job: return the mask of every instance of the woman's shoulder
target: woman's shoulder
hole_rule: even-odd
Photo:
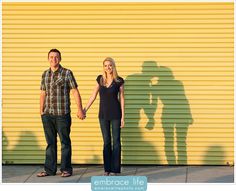
[[[99,85],[101,83],[102,75],[98,75],[96,79],[96,80],[98,83]]]
[[[97,78],[97,80],[100,80],[102,77],[102,75],[98,75]]]
[[[118,76],[117,78],[117,82],[121,84],[125,83],[124,82],[124,79],[122,77]]]

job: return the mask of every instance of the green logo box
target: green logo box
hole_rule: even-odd
[[[91,177],[91,187],[92,191],[146,191],[147,189],[147,177],[145,176],[95,176]]]

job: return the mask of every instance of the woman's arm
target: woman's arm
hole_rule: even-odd
[[[121,118],[121,128],[125,127],[124,126],[124,122],[125,124],[124,120],[125,116],[124,118],[125,114],[125,103],[124,99],[125,101],[124,96],[124,85],[121,85],[120,88],[120,95],[119,93],[120,97],[121,111],[121,115],[122,113]]]
[[[84,109],[85,114],[86,113],[95,100],[99,91],[99,87],[100,89],[99,84],[96,84],[96,85],[92,94],[85,108]]]

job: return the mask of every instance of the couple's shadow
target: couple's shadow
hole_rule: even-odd
[[[142,66],[142,72],[130,75],[125,79],[126,113],[126,127],[123,132],[122,139],[123,148],[126,148],[123,152],[123,160],[125,164],[130,160],[127,155],[131,155],[132,147],[135,147],[134,152],[137,154],[135,158],[138,164],[140,160],[150,160],[146,163],[153,163],[155,164],[160,163],[160,156],[156,148],[160,146],[159,140],[151,141],[145,141],[142,135],[143,130],[140,126],[141,117],[140,113],[142,110],[148,120],[145,128],[151,130],[155,129],[155,121],[161,121],[164,139],[164,147],[167,164],[179,164],[183,165],[187,164],[187,148],[186,143],[187,133],[189,125],[193,123],[193,121],[190,109],[189,103],[185,95],[184,87],[181,81],[176,80],[170,68],[163,66],[158,66],[155,61],[145,61]],[[161,119],[155,119],[155,115],[158,110],[162,109],[161,115]],[[177,154],[175,154],[174,140],[176,139],[177,144],[176,145]]]

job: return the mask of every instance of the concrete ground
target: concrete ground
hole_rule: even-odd
[[[138,165],[140,166],[123,166],[120,176],[146,176],[148,180],[148,183],[234,183],[234,167],[226,166],[144,166]],[[90,183],[91,176],[102,176],[104,171],[102,165],[73,165],[73,176],[65,178],[60,177],[60,172],[58,167],[58,172],[56,176],[38,177],[35,175],[43,170],[43,165],[2,165],[2,183]]]

